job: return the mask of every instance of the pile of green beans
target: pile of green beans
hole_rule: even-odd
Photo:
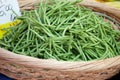
[[[23,15],[18,18],[23,21],[18,25],[14,27],[5,30],[8,30],[8,32],[4,37],[4,38],[0,40],[0,47],[16,53],[18,54],[30,56],[39,58],[44,59],[52,59],[68,61],[83,61],[96,60],[114,57],[120,54],[120,44],[119,39],[120,31],[116,30],[113,29],[110,23],[105,21],[103,17],[97,15],[91,10],[82,6],[80,6],[76,5],[76,3],[81,0],[72,1],[74,2],[56,0],[52,0],[52,2],[48,2],[51,0],[49,0],[45,2],[35,6],[38,8],[28,11],[23,11]]]

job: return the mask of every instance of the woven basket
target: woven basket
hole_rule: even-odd
[[[120,70],[120,56],[119,56],[112,58],[101,60],[96,61],[80,62],[59,61],[48,59],[50,60],[39,59],[26,56],[22,55],[19,55],[8,51],[1,48],[0,49],[0,73],[2,73],[15,79],[20,80],[105,80],[113,76],[119,72]],[[120,22],[120,10],[113,8],[108,7],[101,3],[91,2],[90,1],[92,0],[85,0],[79,5],[83,5],[85,6],[93,9],[93,10],[101,12],[106,14],[117,20],[117,22]],[[34,9],[33,3],[34,4],[36,3],[40,0],[19,0],[20,5],[21,9],[26,9],[31,10],[29,9]]]

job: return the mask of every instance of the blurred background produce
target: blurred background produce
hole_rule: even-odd
[[[102,2],[106,4],[120,9],[120,0],[95,0],[101,2]]]
[[[95,1],[105,2],[109,2],[116,1],[120,1],[120,0],[97,0]]]

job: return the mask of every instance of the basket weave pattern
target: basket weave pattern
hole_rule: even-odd
[[[114,67],[101,70],[91,71],[73,71],[75,72],[71,71],[62,71],[49,69],[33,68],[32,70],[32,68],[19,65],[16,64],[12,65],[14,63],[9,63],[5,62],[1,64],[0,62],[0,72],[1,72],[8,75],[9,76],[14,78],[18,80],[104,80],[111,77],[112,76],[119,72],[120,68],[120,66],[114,66]]]
[[[0,48],[0,73],[2,73],[14,78],[18,80],[104,80],[109,78],[116,74],[120,71],[120,56],[108,59],[95,61],[81,62],[70,62],[62,61],[50,60],[38,59],[26,56],[16,54],[5,50]],[[115,9],[106,7],[102,8],[98,5],[93,5],[93,3],[89,2],[91,0],[86,0],[80,4],[93,9],[93,10],[108,14],[109,16],[114,17],[119,23],[120,21],[120,15],[117,14],[120,14],[120,10]],[[33,5],[37,3],[38,3],[39,0],[19,0],[19,3],[22,11],[23,10],[25,9],[28,10],[36,8]],[[102,4],[101,4],[99,5],[104,5]]]

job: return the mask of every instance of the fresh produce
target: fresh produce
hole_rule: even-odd
[[[108,5],[113,7],[118,8],[120,9],[120,0],[97,0],[95,1],[101,2]]]
[[[44,3],[39,3],[41,4],[37,5],[35,10],[27,11],[23,11],[23,15],[17,19],[19,19],[23,22],[20,24],[15,27],[11,28],[7,28],[8,32],[4,37],[4,38],[0,40],[0,47],[16,53],[18,54],[30,56],[39,58],[44,59],[52,59],[68,61],[79,61],[83,60],[85,61],[92,60],[96,60],[114,57],[120,54],[120,44],[119,39],[120,31],[116,30],[113,29],[111,24],[109,22],[105,21],[103,17],[96,15],[93,11],[82,6],[76,5],[80,0],[72,1],[74,2],[55,0],[49,0]]]
[[[116,1],[120,1],[120,0],[97,0],[95,1],[106,2],[111,2]]]

